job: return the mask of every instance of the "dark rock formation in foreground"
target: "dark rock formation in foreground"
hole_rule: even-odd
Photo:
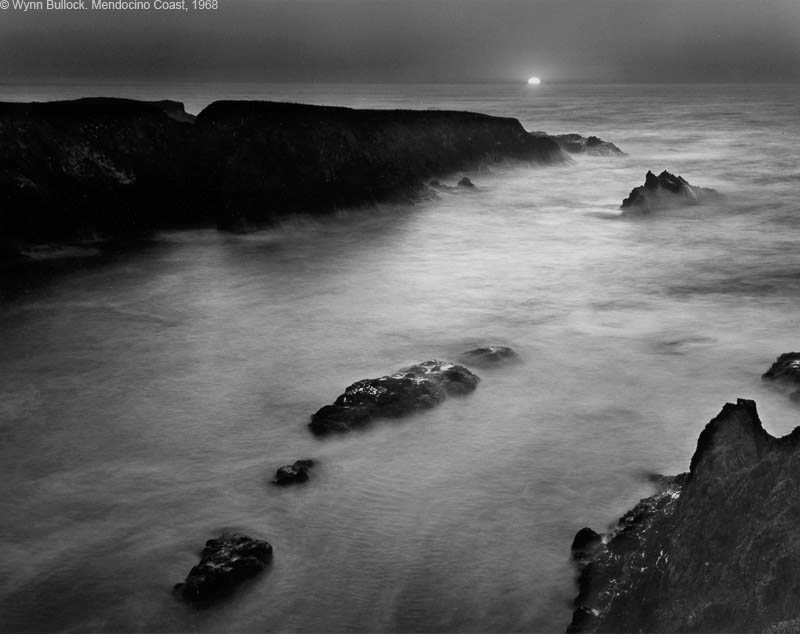
[[[800,402],[800,352],[788,352],[780,355],[768,370],[762,375],[762,379],[774,381],[794,389],[790,394],[790,398],[795,401]]]
[[[521,359],[517,353],[509,347],[503,346],[487,346],[470,350],[460,355],[458,359],[463,364],[481,368],[488,368],[515,363],[519,363]]]
[[[626,514],[580,573],[579,592],[570,632],[740,632],[785,631],[789,621],[800,617],[800,538],[800,427],[781,439],[769,435],[762,426],[753,401],[740,399],[736,404],[728,403],[702,432],[688,474],[661,480],[661,490]]]
[[[219,227],[240,228],[269,221],[292,212],[325,213],[337,208],[414,197],[426,191],[425,182],[436,177],[506,161],[546,164],[569,161],[556,140],[527,133],[517,120],[466,112],[440,111],[364,110],[283,103],[222,101],[209,105],[196,118],[186,113],[181,103],[96,98],[47,103],[0,103],[0,237],[0,253],[13,252],[9,245],[74,239],[106,235],[128,237],[159,228],[216,223]]]
[[[309,478],[309,469],[314,466],[313,460],[308,459],[296,460],[292,465],[284,465],[277,469],[273,483],[280,486],[284,486],[290,484],[306,482]]]
[[[461,396],[474,391],[481,379],[464,367],[450,363],[433,360],[402,369],[393,375],[359,381],[349,386],[332,405],[324,406],[313,415],[309,426],[314,434],[322,435],[334,432],[343,432],[366,425],[376,418],[397,418],[422,410],[430,409],[441,403],[448,396]]]
[[[208,602],[230,594],[239,584],[261,572],[272,561],[273,549],[268,542],[251,538],[237,533],[225,533],[218,538],[209,540],[202,552],[200,562],[192,568],[184,582],[175,586],[175,590],[179,592],[185,600],[195,602]]]
[[[645,212],[657,209],[706,204],[723,200],[724,196],[714,189],[693,186],[680,176],[676,176],[666,171],[657,176],[648,170],[645,179],[645,184],[633,189],[627,198],[623,200],[620,208]]]

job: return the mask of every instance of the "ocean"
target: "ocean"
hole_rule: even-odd
[[[648,475],[686,472],[700,432],[727,400],[755,398],[767,431],[782,436],[799,423],[797,404],[759,378],[779,353],[799,349],[800,261],[800,126],[798,85],[143,85],[117,86],[0,86],[0,100],[41,100],[96,95],[182,100],[193,113],[215,99],[269,99],[361,107],[464,109],[518,118],[528,130],[601,136],[628,153],[621,157],[576,156],[566,167],[502,167],[468,175],[478,187],[474,193],[443,193],[436,201],[344,211],[327,218],[292,217],[272,228],[242,236],[202,230],[163,233],[136,248],[42,250],[38,267],[23,280],[4,278],[0,313],[0,446],[3,558],[0,579],[0,630],[7,632],[560,632],[569,624],[575,588],[569,549],[574,533],[585,525],[602,531],[651,490]],[[482,372],[477,392],[424,413],[333,438],[315,439],[306,427],[310,415],[357,379],[379,376],[430,358],[447,359],[487,342],[512,346],[525,362]],[[175,599],[170,590],[195,564],[204,541],[230,529],[268,540],[276,551],[270,570],[215,607],[197,610]],[[642,217],[620,216],[619,204],[648,171],[670,171],[728,196],[724,205],[658,212]],[[277,467],[301,458],[318,461],[307,486],[280,488],[268,484]]]

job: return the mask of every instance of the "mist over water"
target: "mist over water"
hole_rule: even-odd
[[[622,147],[626,157],[577,157],[571,166],[501,169],[470,175],[479,191],[446,195],[420,205],[345,212],[322,221],[299,218],[246,237],[204,231],[165,233],[140,249],[79,260],[0,304],[0,488],[4,574],[0,575],[0,628],[4,631],[393,631],[563,631],[569,621],[574,590],[568,549],[575,532],[586,525],[602,530],[649,491],[646,474],[686,471],[700,431],[726,400],[754,397],[768,431],[784,435],[798,423],[797,405],[758,378],[779,353],[795,349],[800,285],[797,86],[563,86],[519,87],[186,86],[172,89],[138,86],[127,96],[183,98],[194,112],[216,98],[254,97],[359,106],[459,108],[518,117],[528,130],[595,134]],[[449,359],[484,342],[510,345],[524,357],[524,364],[479,373],[483,380],[475,393],[426,413],[331,439],[317,440],[305,429],[309,416],[353,382],[431,358]],[[175,600],[169,590],[195,564],[201,544],[228,528],[271,541],[276,557],[269,571],[211,610],[195,610]],[[724,205],[622,218],[617,206],[648,170],[679,173],[693,184],[717,188],[729,197]],[[308,485],[280,490],[267,484],[278,466],[307,456],[319,460]],[[41,97],[70,97],[53,88]]]

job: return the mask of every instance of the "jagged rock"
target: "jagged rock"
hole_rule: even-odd
[[[645,179],[645,184],[633,189],[627,198],[622,201],[621,208],[630,210],[634,209],[643,212],[664,208],[698,205],[722,200],[725,197],[714,189],[693,186],[680,176],[676,176],[666,171],[657,176],[648,170]]]
[[[464,189],[474,189],[476,188],[472,181],[466,176],[460,179],[457,184],[457,187]]]
[[[313,433],[321,435],[333,432],[342,432],[367,424],[376,418],[395,418],[434,407],[442,402],[448,395],[461,396],[474,391],[480,379],[466,368],[447,362],[433,360],[402,369],[393,375],[359,381],[349,386],[332,405],[324,406],[313,415],[309,426]]]
[[[463,364],[483,368],[495,367],[520,362],[522,358],[512,349],[505,346],[486,346],[467,351],[459,356],[458,360]]]
[[[308,470],[315,465],[313,460],[308,459],[296,460],[292,465],[284,465],[277,469],[273,483],[282,486],[295,483],[306,482],[309,478]]]
[[[784,438],[774,438],[763,429],[753,401],[739,399],[736,404],[727,403],[700,435],[688,474],[661,481],[662,488],[654,496],[645,499],[625,515],[590,562],[581,569],[573,619],[568,632],[760,632],[774,625],[778,631],[798,616],[797,597],[800,590],[800,539],[796,528],[800,519],[800,427]]]
[[[788,352],[780,355],[768,370],[762,375],[762,379],[767,380],[771,380],[789,386],[795,386],[800,385],[800,352]],[[800,402],[800,389],[790,392],[790,398],[796,402]]]
[[[207,602],[230,594],[239,584],[261,572],[271,562],[273,554],[272,546],[268,542],[251,538],[237,533],[224,533],[219,538],[208,540],[202,552],[200,562],[192,568],[184,582],[176,585],[175,589],[185,600],[193,602]]]

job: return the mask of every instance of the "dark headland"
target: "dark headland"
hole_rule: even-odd
[[[518,161],[533,164],[552,164],[570,161],[562,139],[525,131],[519,120],[466,112],[427,110],[367,110],[273,102],[221,101],[209,105],[196,117],[186,113],[181,103],[170,101],[149,102],[121,99],[92,98],[48,103],[0,103],[0,252],[12,252],[21,245],[104,236],[129,238],[155,229],[213,225],[225,229],[240,229],[265,224],[289,213],[325,213],[339,208],[420,197],[430,179],[502,162]]]

